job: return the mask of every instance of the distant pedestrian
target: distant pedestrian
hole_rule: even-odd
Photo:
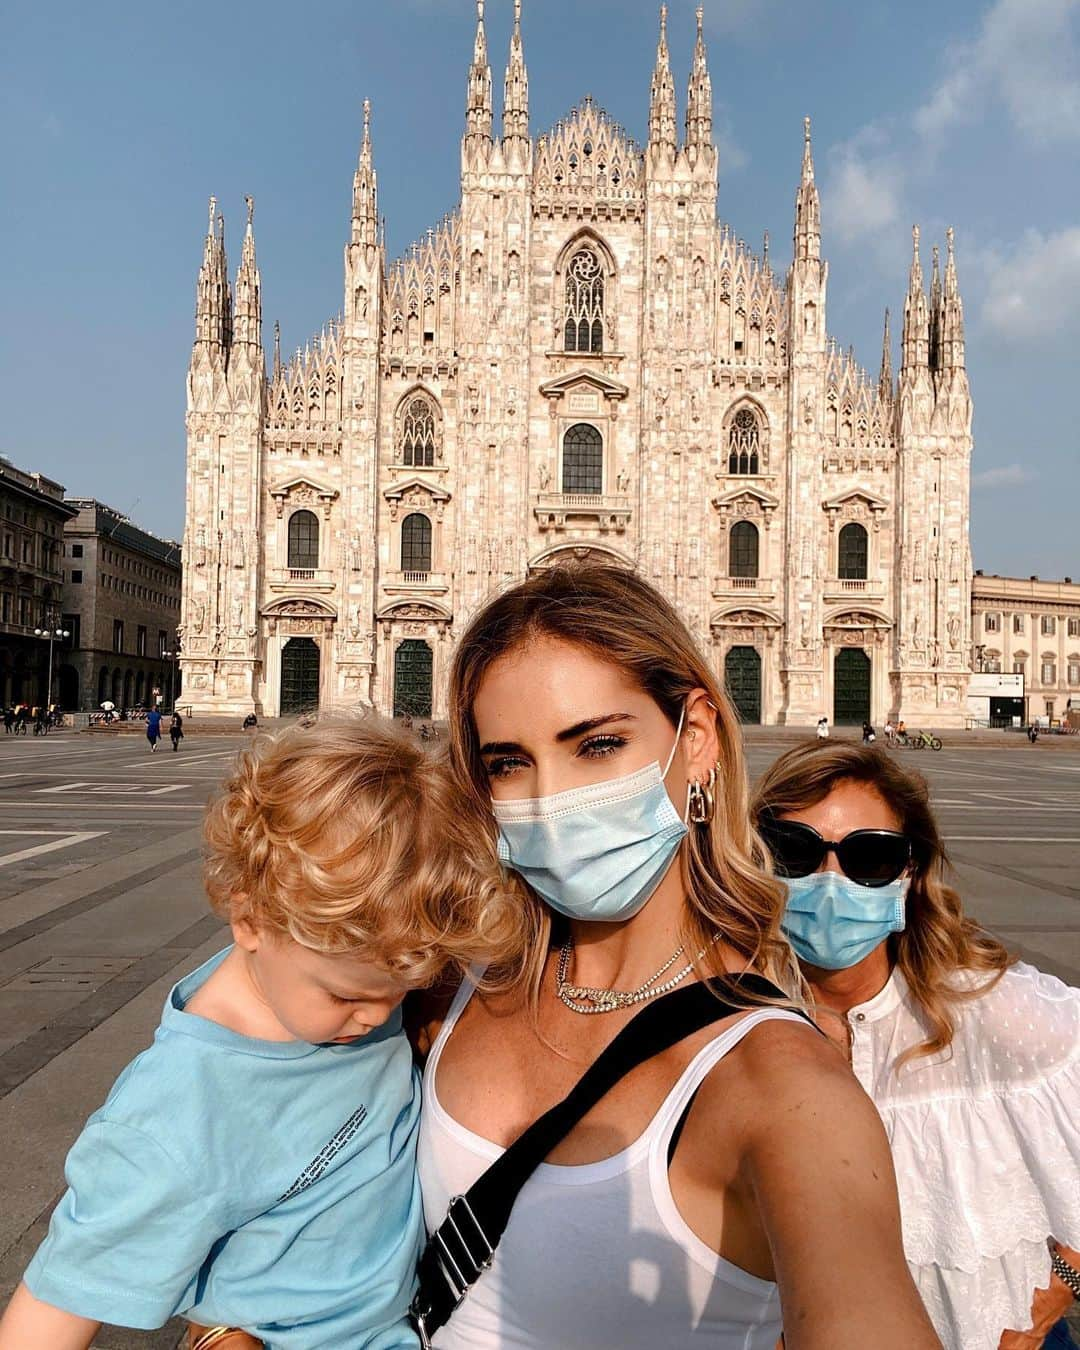
[[[1039,732],[1037,725],[1033,723],[1027,728],[1027,733],[1029,741],[1032,745],[1036,744],[1038,740]]]
[[[258,725],[257,716],[252,712],[247,715],[244,720],[242,729],[246,731],[256,729]]]
[[[830,732],[828,718],[823,715],[818,721],[816,731],[818,740],[825,740],[829,738]]]
[[[3,718],[5,734],[11,735],[15,719],[14,709],[10,706],[4,707]]]
[[[876,734],[872,724],[868,721],[864,721],[862,731],[862,740],[864,745],[868,745],[873,744],[876,740]]]
[[[161,714],[155,707],[147,714],[146,727],[146,735],[152,752],[156,752],[156,746],[161,734]]]
[[[179,741],[183,739],[183,717],[175,710],[172,715],[169,727],[169,733],[174,753],[178,750]]]

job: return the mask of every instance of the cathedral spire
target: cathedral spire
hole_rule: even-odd
[[[912,229],[913,241],[913,255],[909,279],[909,290],[905,300],[902,345],[901,375],[928,365],[929,331],[929,315],[920,256],[920,229],[916,224]]]
[[[255,347],[261,347],[261,280],[256,261],[253,227],[254,199],[249,195],[245,197],[247,219],[240,265],[236,277],[233,344],[245,343]]]
[[[946,230],[947,248],[947,258],[944,283],[939,363],[943,368],[962,369],[965,365],[963,306],[959,291],[954,252],[954,231],[951,226]]]
[[[928,363],[932,369],[937,369],[939,362],[941,341],[943,293],[940,272],[940,258],[938,245],[934,244],[932,251],[932,274],[929,301],[929,336]]]
[[[477,29],[475,38],[473,62],[470,68],[467,101],[466,126],[466,144],[491,143],[493,127],[492,78],[489,62],[484,17],[484,0],[477,0]]]
[[[209,200],[209,217],[202,264],[198,273],[196,313],[196,346],[202,345],[211,351],[227,353],[231,335],[231,302],[224,242],[224,220],[218,212],[217,198],[212,196]]]
[[[503,136],[504,146],[513,142],[523,146],[529,139],[529,100],[528,77],[525,61],[521,31],[521,0],[514,0],[514,22],[504,86],[503,121]]]
[[[668,10],[666,3],[660,6],[660,33],[658,42],[656,63],[652,80],[649,125],[649,148],[664,148],[674,153],[676,146],[676,101],[667,40],[667,20]]]
[[[797,193],[794,238],[794,255],[797,260],[819,260],[821,255],[821,235],[820,200],[815,181],[811,139],[811,120],[808,116],[804,120],[804,146],[800,186]]]
[[[711,147],[713,105],[711,79],[709,74],[703,28],[703,8],[700,4],[697,9],[697,34],[688,93],[686,117],[686,146],[691,147]]]
[[[887,307],[885,311],[883,341],[881,365],[879,379],[879,390],[881,398],[884,402],[891,402],[893,395],[893,385],[891,343],[890,311]]]
[[[365,98],[363,106],[363,127],[362,140],[357,169],[354,176],[352,218],[352,243],[376,246],[378,230],[377,175],[373,166],[371,134],[371,102]]]

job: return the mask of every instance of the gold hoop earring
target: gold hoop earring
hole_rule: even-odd
[[[714,801],[710,783],[707,787],[697,780],[693,780],[690,785],[689,794],[688,818],[691,823],[704,825],[710,823],[713,817],[714,809]]]

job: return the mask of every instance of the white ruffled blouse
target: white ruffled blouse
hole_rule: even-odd
[[[911,1060],[897,1074],[894,1065],[903,1051],[927,1038],[906,982],[897,970],[877,997],[849,1011],[855,1075],[878,1107],[891,1143],[900,1196],[905,1252],[914,1279],[946,1350],[997,1350],[1003,1329],[1029,1329],[1033,1291],[1050,1283],[1049,1236],[1074,1249],[1080,1248],[1080,991],[1026,964],[1017,964],[986,994],[954,1005],[958,1028],[949,1051]],[[983,982],[984,976],[965,973],[957,978],[970,988]]]

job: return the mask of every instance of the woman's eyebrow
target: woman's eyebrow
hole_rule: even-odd
[[[601,726],[614,722],[637,719],[633,715],[625,712],[617,712],[582,721],[557,733],[555,740],[560,743],[574,739]]]
[[[524,749],[519,743],[506,741],[508,742],[488,742],[481,746],[479,751],[480,755],[525,753]]]

